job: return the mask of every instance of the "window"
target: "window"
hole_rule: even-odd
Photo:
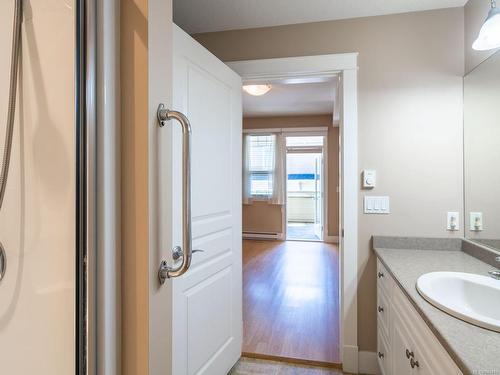
[[[259,199],[266,200],[271,204],[275,204],[280,205],[284,204],[284,191],[285,179],[284,172],[285,168],[284,163],[285,157],[284,138],[281,133],[256,133],[245,135],[244,140],[243,171],[243,204],[251,204],[253,199]]]
[[[263,197],[268,198],[272,196],[273,192],[275,161],[276,139],[276,135],[250,135],[247,139],[247,159],[250,194],[253,197]]]
[[[323,136],[290,136],[286,137],[286,146],[289,147],[306,147],[323,146],[324,138]]]

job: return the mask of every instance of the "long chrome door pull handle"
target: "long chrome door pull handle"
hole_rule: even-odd
[[[157,116],[160,128],[165,126],[168,120],[175,120],[179,122],[182,128],[182,142],[183,146],[182,155],[182,168],[183,172],[182,179],[182,226],[183,230],[182,237],[182,247],[174,247],[173,252],[180,251],[182,260],[179,265],[174,267],[168,265],[166,261],[161,261],[158,273],[160,284],[163,284],[167,278],[178,277],[184,274],[189,268],[191,263],[192,255],[191,220],[191,162],[190,158],[191,128],[190,122],[186,116],[180,112],[167,109],[164,104],[160,104],[157,111]]]

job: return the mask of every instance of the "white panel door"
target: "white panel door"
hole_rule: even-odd
[[[412,375],[414,372],[410,365],[410,358],[406,352],[412,352],[416,346],[410,338],[410,335],[400,317],[398,313],[393,308],[394,314],[390,314],[393,316],[392,325],[392,344],[390,349],[392,360],[392,374],[397,375]]]
[[[242,289],[241,164],[242,115],[241,100],[241,78],[229,68],[178,27],[174,26],[173,109],[183,112],[191,122],[192,130],[191,156],[192,184],[192,216],[193,248],[204,252],[194,252],[191,267],[183,276],[173,279],[173,363],[172,374],[179,375],[190,374],[225,375],[240,357],[242,341]],[[173,244],[181,244],[181,153],[182,147],[179,126],[173,129],[173,217]]]

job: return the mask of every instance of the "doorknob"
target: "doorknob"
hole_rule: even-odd
[[[173,251],[175,260],[175,254],[179,254],[178,259],[183,259],[178,266],[169,266],[166,261],[161,261],[158,273],[160,284],[164,284],[167,278],[178,277],[184,274],[189,268],[191,263],[192,253],[191,218],[191,162],[190,157],[191,135],[191,126],[187,117],[180,112],[167,109],[164,104],[159,104],[157,111],[157,117],[160,127],[164,127],[169,120],[176,120],[181,125],[182,131],[182,208],[182,247],[174,247]]]

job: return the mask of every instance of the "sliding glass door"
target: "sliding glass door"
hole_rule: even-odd
[[[324,206],[324,193],[323,170],[323,152],[314,154],[314,193],[315,211],[314,232],[315,236],[321,240],[323,240],[324,218],[324,214],[323,210]]]
[[[324,216],[323,145],[324,136],[286,136],[286,231],[288,240],[323,241]]]

